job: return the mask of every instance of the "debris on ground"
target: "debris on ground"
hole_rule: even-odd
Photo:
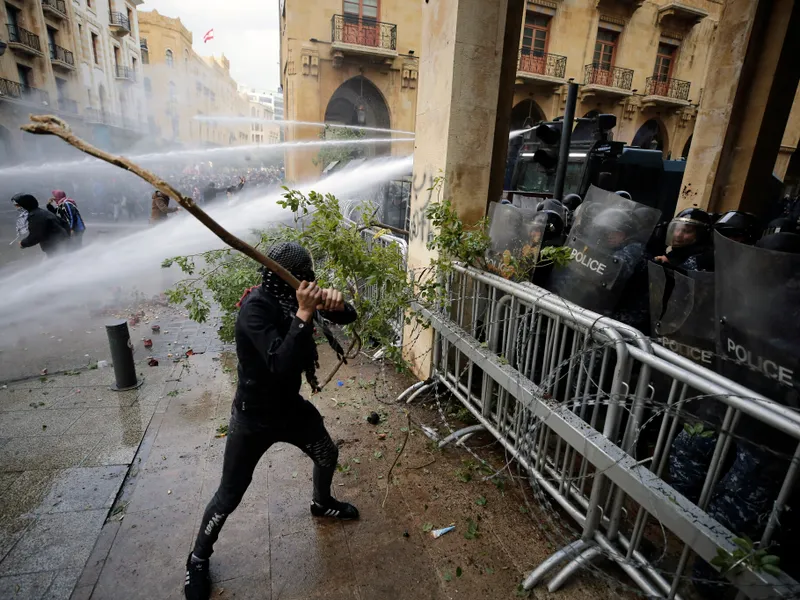
[[[151,339],[147,338],[143,339],[144,347],[148,349],[153,347],[153,343]]]
[[[159,364],[158,360],[155,360],[157,359],[150,357],[147,362],[148,366],[153,367],[157,367]]]
[[[223,438],[227,436],[228,432],[228,424],[222,424],[217,427],[215,437],[218,438]]]
[[[48,370],[49,369],[45,368],[41,370],[40,373],[42,376],[46,376],[48,374]]]
[[[159,333],[160,331],[160,325],[156,324],[153,324],[151,327],[152,332],[155,333]]]
[[[434,539],[436,539],[442,536],[451,531],[455,530],[455,525],[451,525],[446,527],[438,529],[432,530],[431,533]]]
[[[103,360],[96,362],[96,368],[103,369],[103,368],[107,368],[109,365],[108,361],[104,360]]]
[[[380,417],[377,412],[371,412],[371,413],[367,418],[367,422],[372,425],[377,425],[380,421]]]

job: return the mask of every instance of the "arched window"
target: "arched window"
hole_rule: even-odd
[[[188,70],[189,62],[189,53],[187,49],[184,49],[184,65]]]
[[[173,68],[174,64],[173,52],[169,49],[167,49],[165,55],[165,57],[166,63],[168,67]]]

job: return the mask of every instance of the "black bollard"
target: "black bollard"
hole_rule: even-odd
[[[138,387],[144,381],[137,381],[135,366],[133,356],[133,349],[126,320],[120,320],[106,325],[106,330],[109,342],[112,361],[114,368],[116,382],[111,389],[115,391],[124,391]]]

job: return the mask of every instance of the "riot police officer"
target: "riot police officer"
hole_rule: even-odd
[[[670,222],[667,228],[665,241],[669,251],[664,255],[655,257],[657,262],[666,263],[679,268],[692,271],[713,271],[713,247],[711,241],[712,222],[709,214],[704,210],[697,208],[689,208],[681,211]]]
[[[735,210],[724,213],[714,224],[714,230],[729,239],[742,243],[752,245],[759,239],[761,231],[761,223],[755,215],[742,211]]]

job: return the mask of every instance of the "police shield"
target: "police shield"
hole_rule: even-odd
[[[547,288],[560,296],[593,311],[609,314],[613,311],[628,280],[642,257],[647,242],[660,217],[660,211],[591,186],[573,225],[566,246],[570,248],[571,259],[567,266],[554,269]]]
[[[653,334],[661,345],[708,368],[714,369],[715,335],[715,318],[714,273],[694,271],[683,272],[649,261],[648,266],[651,323]]]
[[[736,242],[716,233],[715,238],[715,262],[717,326],[717,351],[723,359],[722,369],[726,375],[759,393],[785,405],[798,409],[798,393],[800,389],[800,255],[763,249]]]
[[[512,205],[492,203],[489,208],[489,217],[490,221],[489,234],[491,242],[490,260],[497,262],[501,261],[503,254],[507,251],[516,258],[534,253],[537,257],[546,224],[546,216],[537,214],[536,210],[520,208]]]

